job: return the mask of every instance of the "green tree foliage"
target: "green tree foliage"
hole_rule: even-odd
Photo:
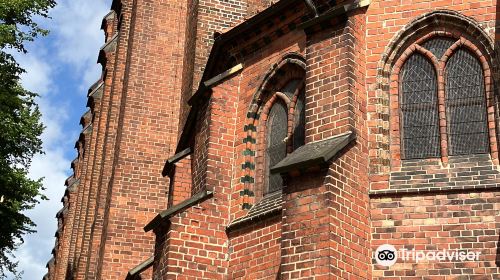
[[[23,214],[24,211],[33,208],[40,199],[47,199],[41,192],[43,189],[41,179],[33,180],[28,177],[28,170],[33,156],[42,152],[42,143],[40,137],[44,128],[40,120],[41,116],[39,109],[34,101],[38,94],[25,90],[20,84],[20,76],[24,71],[17,63],[11,53],[16,51],[26,53],[24,42],[33,41],[38,35],[46,35],[48,31],[40,28],[34,20],[38,18],[48,17],[48,10],[56,5],[54,0],[0,0],[0,224],[0,278],[4,278],[7,271],[16,272],[16,262],[12,261],[12,253],[22,241],[24,234],[34,232],[35,225],[31,219]]]

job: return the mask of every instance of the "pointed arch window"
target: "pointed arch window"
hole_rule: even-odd
[[[271,193],[282,189],[283,183],[282,178],[280,174],[271,174],[270,169],[285,158],[288,152],[295,150],[305,144],[305,96],[303,83],[303,79],[292,79],[285,84],[278,93],[281,97],[277,97],[269,111],[267,121],[265,125],[266,129],[266,134],[265,159],[266,165],[265,172],[266,184],[265,193]],[[290,118],[292,125],[288,126]],[[292,114],[292,107],[294,109]]]
[[[298,96],[295,107],[294,123],[293,140],[293,150],[294,150],[305,144],[305,94],[303,88]]]
[[[280,189],[283,184],[282,177],[278,174],[270,174],[270,168],[278,163],[286,157],[287,118],[287,113],[286,106],[281,102],[276,102],[272,107],[269,114],[267,141],[266,155],[268,164],[267,172],[268,174],[268,192],[273,192]]]
[[[468,51],[460,48],[449,60],[446,69],[446,97],[445,101],[448,124],[448,142],[450,155],[461,155],[486,153],[489,151],[487,119],[485,97],[484,77],[482,67],[476,58]]]
[[[445,150],[448,155],[464,155],[489,153],[489,138],[484,74],[482,66],[476,56],[463,46],[459,46],[456,39],[444,37],[436,37],[418,46],[422,51],[412,53],[404,63],[399,74],[399,97],[402,157],[406,159],[410,159],[440,157]],[[431,58],[441,62],[444,68],[436,69],[437,63],[432,63]],[[441,87],[445,96],[440,101],[438,92]],[[422,54],[426,49],[432,54],[427,57]],[[447,59],[446,55],[451,53],[451,57]],[[440,121],[440,115],[445,117]]]
[[[401,75],[400,106],[401,110],[402,136],[402,144],[405,158],[415,158],[440,157],[439,117],[437,97],[437,79],[435,71],[430,61],[420,54],[413,54],[404,64]]]

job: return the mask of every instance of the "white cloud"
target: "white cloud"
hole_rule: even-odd
[[[27,72],[21,76],[22,83],[25,88],[31,91],[35,91],[41,94],[47,94],[51,92],[51,87],[53,87],[52,80],[53,70],[48,61],[44,61],[38,57],[34,55],[28,55],[24,56],[20,55],[16,55],[16,60],[25,68]],[[40,49],[38,53],[42,51]]]
[[[16,55],[16,59],[26,71],[21,77],[21,82],[25,88],[39,94],[37,101],[42,113],[42,121],[46,128],[42,136],[45,150],[55,147],[60,147],[60,143],[62,139],[67,139],[62,133],[63,130],[62,125],[68,118],[67,106],[60,106],[60,104],[54,104],[54,100],[58,99],[60,94],[57,85],[54,80],[56,70],[53,65],[58,65],[44,60],[48,56],[40,54],[43,52],[40,49],[25,56]]]
[[[72,65],[78,72],[82,72],[85,76],[83,81],[84,85],[95,82],[95,77],[98,76],[100,69],[96,63],[98,55],[98,51],[102,44],[103,37],[103,33],[100,29],[103,16],[109,11],[109,1],[98,1],[74,0],[70,1],[60,2],[51,14],[54,19],[53,25],[54,29],[54,34],[57,38],[58,44],[56,45],[58,58],[64,63]]]
[[[16,259],[19,263],[19,271],[24,271],[23,279],[41,279],[46,272],[45,265],[50,257],[51,249],[54,245],[54,235],[57,225],[55,214],[62,206],[60,200],[64,192],[64,181],[68,175],[71,160],[65,158],[65,149],[73,145],[66,145],[69,138],[65,137],[63,124],[67,117],[66,110],[54,104],[57,95],[57,88],[54,81],[54,68],[42,58],[38,52],[33,52],[26,56],[17,55],[17,60],[27,72],[22,75],[21,80],[25,88],[40,94],[38,101],[42,115],[42,121],[46,127],[42,137],[44,154],[34,156],[30,170],[30,177],[36,179],[44,177],[45,194],[50,200],[43,201],[33,209],[26,213],[37,225],[37,233],[24,236],[25,242],[15,253]]]
[[[43,186],[47,189],[43,192],[50,200],[43,201],[32,210],[28,211],[27,214],[37,225],[36,229],[37,233],[29,235],[25,237],[25,242],[15,254],[19,263],[19,270],[24,272],[23,279],[41,279],[47,271],[45,266],[50,257],[51,249],[53,248],[55,240],[54,236],[57,226],[57,221],[54,214],[62,207],[60,200],[64,192],[64,188],[63,183],[67,176],[68,167],[70,163],[64,156],[63,149],[46,149],[46,154],[34,157],[30,173],[31,178],[38,178],[45,177]]]
[[[69,119],[70,113],[68,108],[74,108],[80,106],[83,111],[84,104],[70,104],[76,94],[86,93],[86,89],[99,78],[100,66],[96,64],[99,48],[103,43],[103,34],[100,28],[102,18],[109,10],[111,0],[60,0],[56,8],[51,12],[52,20],[44,23],[51,32],[49,39],[40,39],[29,45],[29,53],[25,55],[15,54],[20,65],[28,72],[22,75],[22,83],[27,89],[41,94],[38,103],[43,116],[42,120],[46,128],[42,136],[45,154],[36,156],[33,160],[30,172],[32,178],[44,177],[45,194],[50,200],[43,201],[32,210],[26,212],[37,225],[37,233],[25,236],[25,242],[15,254],[19,263],[19,270],[24,271],[23,279],[41,279],[47,271],[45,266],[51,255],[51,251],[55,241],[54,234],[57,228],[57,222],[55,215],[62,206],[60,200],[64,192],[64,181],[69,174],[71,157],[74,153],[73,145],[80,128],[78,124],[79,119]],[[71,69],[71,73],[65,73],[73,76],[80,81],[78,85],[69,85],[59,78],[66,69]],[[71,88],[73,92],[61,92],[61,87]]]

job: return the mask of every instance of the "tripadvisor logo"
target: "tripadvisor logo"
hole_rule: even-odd
[[[397,250],[391,245],[386,244],[378,247],[375,253],[375,259],[378,264],[384,266],[390,266],[394,265],[397,261]]]
[[[446,261],[450,262],[455,261],[479,261],[480,252],[466,251],[450,250],[428,251],[410,250],[403,248],[398,251],[393,245],[385,244],[378,247],[374,256],[377,264],[388,267],[394,265],[399,258],[403,261],[413,261],[417,263],[421,261]]]

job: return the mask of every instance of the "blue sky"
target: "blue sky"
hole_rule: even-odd
[[[25,236],[25,242],[16,253],[20,271],[24,271],[23,280],[41,279],[47,271],[45,266],[51,255],[55,240],[54,236],[57,226],[55,215],[62,207],[60,200],[64,192],[64,181],[71,174],[70,163],[76,156],[74,145],[81,130],[79,119],[86,110],[86,94],[88,89],[100,76],[100,65],[96,64],[99,49],[104,42],[104,36],[100,27],[102,19],[109,11],[111,0],[58,0],[58,5],[50,13],[52,20],[39,20],[40,24],[51,31],[49,36],[39,38],[27,45],[28,54],[16,54],[17,60],[27,72],[22,77],[22,83],[28,89],[40,94],[39,103],[46,128],[43,137],[45,154],[34,157],[30,173],[33,178],[45,177],[44,184],[49,201],[45,201],[27,213],[37,225],[37,233]]]

